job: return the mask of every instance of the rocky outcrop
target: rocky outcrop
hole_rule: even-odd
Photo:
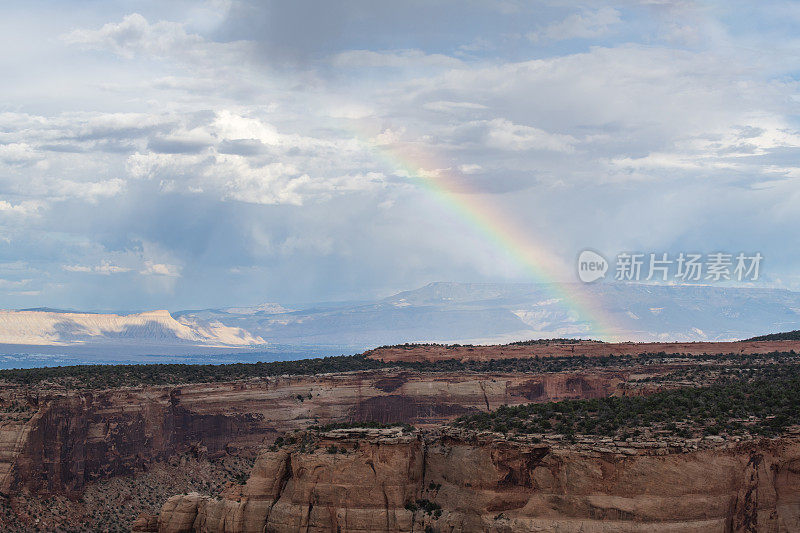
[[[158,521],[158,516],[150,515],[143,513],[131,524],[131,531],[136,532],[148,532],[157,531],[159,526]]]
[[[498,436],[448,431],[427,435],[390,430],[338,430],[283,449],[262,452],[246,485],[230,488],[222,499],[199,498],[195,495],[171,497],[158,516],[158,532],[189,532],[388,531],[514,532],[519,531],[663,532],[794,531],[800,529],[800,442],[797,437],[721,444],[701,450],[664,452],[664,448],[639,448],[630,453],[605,453],[572,446],[510,441]]]
[[[421,426],[441,424],[465,413],[528,402],[627,394],[628,373],[615,371],[542,374],[464,373],[421,373],[392,370],[385,370],[311,376],[286,376],[235,382],[126,388],[98,391],[75,391],[10,387],[0,392],[0,492],[24,488],[33,492],[79,493],[88,482],[120,475],[127,475],[155,461],[192,450],[212,456],[227,453],[254,453],[286,431],[303,428],[315,423],[359,421],[406,422]],[[24,411],[1,412],[12,405]]]
[[[407,502],[413,502],[423,481],[425,461],[422,442],[417,434],[404,434],[399,430],[368,430],[372,437],[364,439],[342,437],[342,432],[332,432],[333,438],[301,444],[310,448],[267,451],[259,455],[249,480],[243,487],[231,486],[223,499],[198,499],[196,495],[173,497],[162,508],[158,521],[160,531],[231,531],[252,532],[273,531],[306,531],[317,532],[337,530],[360,532],[387,531],[410,531],[414,521],[414,513],[405,507]],[[195,519],[190,528],[186,529],[186,517],[194,513]]]

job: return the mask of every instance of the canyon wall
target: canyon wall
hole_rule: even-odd
[[[35,492],[57,492],[78,493],[91,481],[134,472],[152,462],[191,450],[210,455],[229,453],[253,453],[286,431],[304,428],[309,425],[351,421],[406,422],[417,425],[438,425],[470,411],[495,409],[501,405],[574,398],[598,397],[627,393],[627,372],[564,373],[539,375],[511,374],[418,373],[390,370],[308,376],[287,376],[235,382],[126,388],[98,391],[83,391],[6,387],[0,395],[0,493],[22,488]]]
[[[797,531],[800,527],[800,439],[794,437],[723,444],[690,452],[657,446],[626,452],[600,452],[573,446],[508,441],[500,437],[450,431],[426,435],[390,430],[339,430],[316,436],[317,440],[261,453],[246,485],[230,485],[222,499],[205,498],[195,494],[174,496],[167,501],[158,517],[143,518],[141,531],[158,531],[162,533],[281,532],[297,531],[322,532],[486,531],[629,532],[645,530],[655,532]]]

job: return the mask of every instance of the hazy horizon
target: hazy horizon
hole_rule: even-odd
[[[344,299],[298,301],[266,301],[224,302],[206,307],[191,306],[170,308],[156,305],[146,308],[81,308],[55,307],[47,305],[15,308],[7,307],[0,310],[68,312],[101,314],[118,314],[122,315],[144,313],[160,310],[165,310],[171,313],[194,311],[256,308],[260,306],[282,306],[288,311],[302,310],[317,307],[335,307],[369,303],[386,299],[405,293],[440,285],[503,286],[535,286],[546,287],[552,285],[582,287],[581,282],[551,283],[542,283],[518,281],[498,282],[489,281],[469,282],[441,281],[441,280],[378,295],[373,298]],[[780,287],[760,286],[743,286],[695,283],[679,284],[609,281],[603,285],[618,286],[676,288],[694,288],[731,289],[748,291],[773,290],[800,294],[800,290]]]

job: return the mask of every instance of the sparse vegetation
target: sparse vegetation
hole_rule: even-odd
[[[594,343],[602,343],[603,341],[588,339],[564,338],[551,338],[549,339],[537,339],[512,342],[502,345],[497,345],[498,347],[509,346],[526,346],[539,345],[562,344],[577,344],[589,342]],[[434,347],[448,349],[466,348],[475,347],[475,345],[469,344],[416,343],[402,343],[404,344],[384,345],[377,348],[375,350],[397,349],[406,350],[410,350],[420,348],[427,348]]]
[[[76,499],[57,494],[38,496],[23,492],[0,497],[0,531],[5,533],[52,532],[121,532],[130,531],[132,522],[142,512],[153,514],[157,513],[167,498],[173,495],[195,491],[207,496],[218,497],[228,483],[245,484],[254,463],[252,458],[228,456],[212,460],[199,459],[190,454],[183,454],[174,465],[167,462],[153,463],[144,471],[128,476],[119,476],[89,484],[81,496]]]
[[[362,355],[339,356],[291,361],[223,364],[152,364],[130,365],[81,365],[24,369],[0,370],[0,380],[23,385],[51,384],[83,389],[93,389],[129,386],[173,384],[230,381],[252,378],[292,374],[297,375],[307,375],[384,368],[386,364],[368,359]],[[297,401],[302,401],[300,394]]]
[[[672,363],[686,367],[680,371],[706,372],[710,368],[718,370],[721,366],[734,369],[755,367],[762,365],[799,363],[800,357],[795,351],[764,354],[745,354],[735,353],[712,355],[667,354],[663,352],[632,355],[586,357],[581,355],[554,357],[532,357],[497,359],[482,361],[464,361],[453,359],[434,361],[388,362],[370,359],[363,355],[339,356],[291,361],[206,365],[176,364],[109,365],[85,365],[24,369],[0,370],[0,381],[29,386],[44,384],[79,389],[99,389],[132,386],[232,381],[282,375],[306,375],[396,368],[419,372],[546,373],[595,369],[614,369]],[[298,403],[312,397],[310,393],[296,395]]]
[[[634,397],[609,397],[585,400],[575,400],[501,407],[495,411],[464,416],[455,421],[454,425],[470,429],[522,434],[559,434],[571,439],[577,434],[628,437],[645,428],[686,437],[725,434],[777,435],[790,425],[800,424],[800,366],[787,365],[764,369],[756,379],[731,380],[706,387],[687,387]]]
[[[521,341],[508,343],[508,346],[526,346],[539,345],[562,344],[576,344],[592,342],[593,343],[602,343],[603,341],[588,339],[560,338],[553,338],[551,339],[540,339]]]
[[[794,331],[776,333],[753,337],[742,342],[757,341],[774,341],[793,340],[795,341],[800,340],[800,330],[792,330]]]
[[[413,512],[420,511],[426,514],[433,515],[437,518],[441,515],[441,506],[438,504],[427,499],[418,499],[415,501],[407,501],[405,504],[405,509]]]

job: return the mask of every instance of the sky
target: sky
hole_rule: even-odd
[[[800,69],[800,4],[793,2],[525,2],[513,0],[376,2],[372,0],[316,1],[4,1],[0,36],[0,308],[47,306],[94,310],[177,309],[376,298],[436,281],[492,282],[575,281],[575,257],[587,248],[612,256],[620,252],[760,252],[764,257],[760,285],[800,290],[800,149],[798,76]],[[544,274],[518,258],[521,246],[535,251],[552,265]],[[503,240],[502,229],[513,228],[515,238]]]

